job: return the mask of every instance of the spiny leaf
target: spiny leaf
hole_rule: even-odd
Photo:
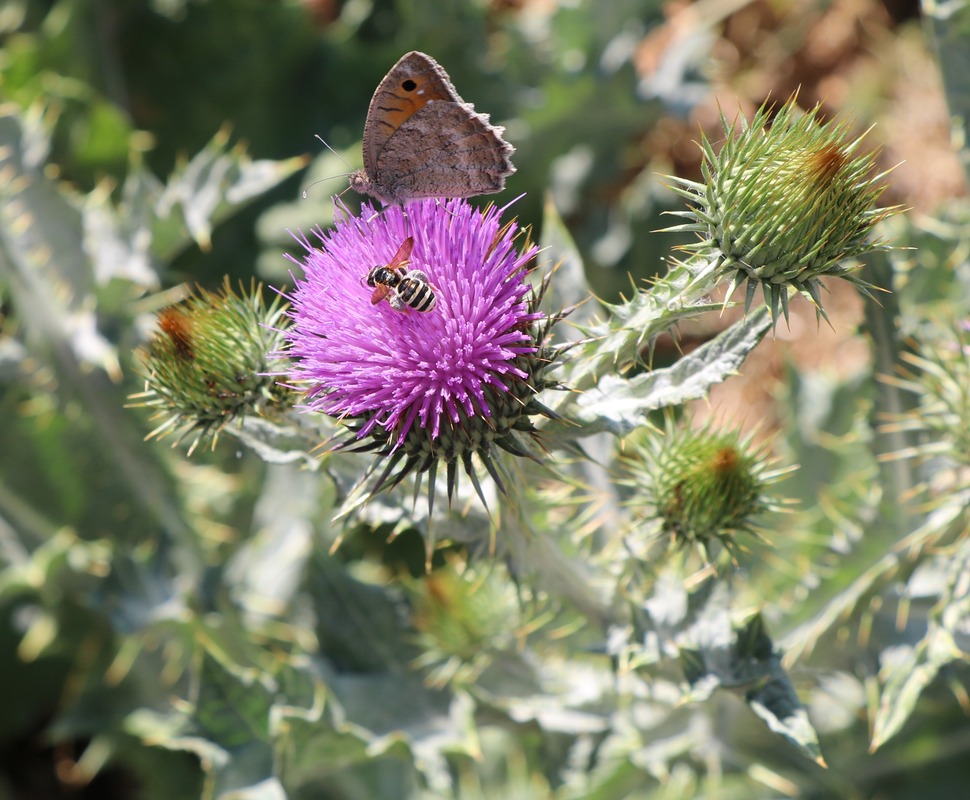
[[[630,300],[610,307],[608,320],[583,330],[590,340],[569,359],[565,381],[574,391],[583,391],[595,385],[603,374],[625,369],[641,362],[643,350],[657,334],[668,330],[678,322],[697,316],[704,312],[720,309],[719,305],[702,302],[698,299],[711,287],[698,275],[706,271],[675,262],[666,276],[644,291],[638,290]]]
[[[772,732],[782,737],[814,761],[824,766],[816,734],[781,662],[781,655],[774,647],[760,614],[756,614],[740,629],[731,628],[727,608],[718,605],[724,593],[715,591],[694,627],[697,646],[681,656],[690,685],[701,687],[703,697],[715,686],[741,693],[745,701]]]
[[[873,731],[870,749],[874,751],[899,732],[913,711],[922,693],[937,677],[942,669],[953,662],[965,662],[970,655],[959,643],[965,640],[965,632],[970,615],[970,590],[966,578],[970,564],[970,541],[965,540],[956,546],[956,551],[937,558],[931,566],[935,566],[935,576],[940,585],[939,598],[928,621],[926,633],[916,645],[897,652],[883,672],[885,684],[873,722]]]
[[[683,403],[689,400],[705,396],[711,387],[736,373],[751,350],[760,342],[772,322],[768,313],[763,307],[681,359],[673,366],[641,374],[629,379],[616,376],[605,376],[597,386],[578,399],[576,417],[586,425],[577,431],[577,435],[587,435],[600,430],[608,430],[618,435],[624,435],[643,423],[645,414],[651,410]]]

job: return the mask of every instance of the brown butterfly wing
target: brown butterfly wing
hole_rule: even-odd
[[[428,103],[408,118],[385,144],[370,175],[372,183],[380,187],[385,196],[396,202],[432,197],[462,198],[501,191],[505,184],[505,178],[516,171],[509,160],[514,148],[501,137],[502,128],[490,125],[487,115],[477,114],[469,104],[437,100]]]
[[[394,66],[377,87],[370,104],[363,135],[363,156],[365,172],[373,179],[378,170],[377,166],[381,154],[390,139],[411,117],[422,109],[431,99],[462,103],[447,74],[431,57],[418,51],[413,51],[404,55]]]

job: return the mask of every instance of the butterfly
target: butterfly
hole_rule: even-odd
[[[389,204],[405,205],[410,200],[425,198],[463,198],[504,190],[506,177],[516,171],[510,160],[514,148],[502,138],[503,128],[489,124],[488,115],[478,113],[458,95],[445,70],[431,57],[413,50],[402,57],[379,84],[370,103],[363,136],[363,168],[350,175],[350,188]]]

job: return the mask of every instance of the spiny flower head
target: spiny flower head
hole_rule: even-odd
[[[664,430],[641,430],[625,443],[621,462],[625,473],[623,483],[633,489],[628,505],[640,522],[652,522],[678,546],[698,545],[706,556],[709,543],[718,541],[729,551],[735,548],[738,534],[745,533],[759,537],[758,518],[766,512],[780,510],[782,504],[770,496],[766,489],[785,472],[771,469],[771,465],[750,437],[731,430],[718,431],[708,427],[694,429],[668,419]]]
[[[266,353],[281,348],[283,339],[280,327],[286,323],[283,301],[277,297],[268,305],[264,302],[260,288],[254,284],[249,291],[234,292],[227,279],[220,293],[200,289],[181,303],[162,310],[158,315],[158,330],[148,348],[140,353],[146,380],[146,391],[132,396],[138,405],[154,408],[164,420],[149,436],[160,437],[177,430],[177,442],[190,432],[196,433],[190,452],[205,438],[214,437],[225,424],[248,413],[263,414],[277,412],[287,407],[292,394],[269,374],[281,368]]]
[[[743,118],[731,124],[721,115],[726,140],[717,154],[708,138],[702,137],[704,184],[674,177],[674,189],[691,203],[690,211],[672,212],[691,221],[668,230],[697,232],[700,240],[683,248],[704,264],[703,277],[722,275],[731,280],[728,298],[746,281],[746,309],[759,285],[775,321],[780,309],[787,319],[789,291],[798,291],[814,303],[818,314],[823,315],[819,280],[827,276],[845,278],[867,292],[872,287],[856,275],[862,254],[888,246],[870,238],[875,225],[898,210],[873,207],[884,189],[883,174],[870,177],[874,154],[856,155],[863,137],[847,142],[848,124],[823,124],[818,121],[819,107],[801,114],[792,97],[771,120],[769,107],[763,105],[749,125]]]
[[[539,619],[528,619],[519,596],[511,589],[507,576],[499,577],[492,566],[483,572],[453,559],[448,565],[406,584],[411,597],[412,619],[421,641],[423,654],[418,664],[432,671],[436,683],[452,682],[469,683],[503,650],[514,650],[518,639],[527,627],[540,625]]]
[[[538,250],[530,245],[518,251],[516,223],[500,224],[501,211],[493,207],[481,212],[462,200],[444,202],[429,200],[377,212],[366,203],[359,218],[343,212],[332,230],[297,238],[307,252],[298,263],[304,274],[290,295],[292,327],[287,333],[292,381],[305,391],[305,407],[348,422],[358,449],[383,453],[383,471],[371,491],[377,491],[393,473],[393,484],[412,471],[428,472],[432,490],[437,463],[447,464],[449,497],[457,479],[456,465],[463,466],[478,490],[471,459],[478,456],[502,488],[490,454],[493,443],[517,455],[527,454],[516,431],[532,431],[527,415],[546,411],[533,399],[541,387],[543,325],[526,273]],[[396,271],[404,277],[418,270],[437,301],[430,311],[415,310],[400,301],[392,303],[394,289],[386,292],[366,281],[375,267],[389,265],[408,238],[414,239],[407,266]]]
[[[887,454],[887,458],[915,457],[925,462],[935,459],[941,469],[957,468],[956,473],[964,483],[970,480],[970,319],[944,321],[937,319],[923,325],[912,341],[914,352],[903,352],[901,358],[906,364],[900,368],[898,376],[887,376],[884,380],[911,394],[915,401],[915,407],[899,416],[887,428],[910,432],[916,440],[912,447],[901,452]]]

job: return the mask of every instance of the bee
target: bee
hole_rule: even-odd
[[[407,237],[388,264],[374,267],[369,273],[366,280],[367,285],[375,288],[370,301],[375,305],[388,298],[393,309],[407,312],[410,308],[420,312],[430,312],[436,305],[437,299],[434,288],[430,284],[428,277],[423,271],[407,269],[414,244],[413,237]]]
[[[375,289],[371,298],[372,304],[377,304],[394,292],[404,276],[414,244],[413,237],[407,237],[386,266],[382,265],[377,266],[370,270],[366,280],[367,285]]]
[[[391,296],[390,303],[396,310],[403,310],[412,309],[419,312],[429,312],[435,308],[437,301],[435,290],[430,283],[426,274],[419,270],[411,270],[403,277]]]

